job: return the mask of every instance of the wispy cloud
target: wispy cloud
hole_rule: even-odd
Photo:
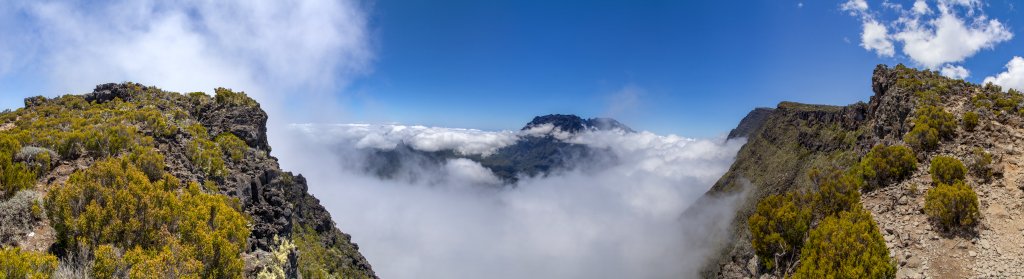
[[[1013,33],[998,19],[988,17],[984,11],[984,3],[979,0],[938,0],[933,2],[917,0],[910,9],[885,1],[883,2],[884,10],[872,10],[866,0],[849,0],[840,5],[840,9],[858,17],[863,23],[861,46],[866,50],[874,52],[883,57],[892,57],[896,55],[897,44],[902,45],[901,52],[916,64],[935,70],[948,69],[943,71],[954,76],[966,76],[966,69],[956,64],[961,63],[981,51],[992,48],[1013,38]]]

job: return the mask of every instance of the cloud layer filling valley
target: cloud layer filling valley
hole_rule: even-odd
[[[648,132],[594,131],[571,135],[550,129],[534,129],[523,132],[491,132],[468,129],[391,125],[293,125],[286,146],[275,146],[275,153],[294,157],[285,159],[309,179],[311,192],[323,201],[342,230],[350,234],[382,278],[663,278],[694,277],[708,255],[707,236],[721,234],[732,214],[737,196],[719,200],[696,216],[681,214],[727,170],[743,141],[697,140],[674,136],[660,136]],[[417,165],[411,179],[380,179],[361,170],[360,163],[374,149],[390,149],[402,144],[421,151],[452,149],[464,154],[490,154],[500,148],[514,143],[518,138],[548,134],[569,142],[610,150],[619,159],[612,162],[577,162],[588,166],[537,177],[523,177],[513,186],[494,186],[500,182],[488,169],[469,159],[451,159],[436,167]]]

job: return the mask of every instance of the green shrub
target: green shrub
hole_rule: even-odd
[[[970,111],[969,111],[964,114],[962,122],[965,131],[974,131],[977,126],[979,123],[979,116],[976,112]]]
[[[294,243],[298,252],[298,269],[303,278],[319,279],[338,278],[368,279],[372,278],[362,273],[356,263],[339,259],[351,258],[353,254],[358,253],[358,251],[350,249],[344,249],[338,246],[336,242],[331,242],[323,241],[318,233],[310,227],[304,225],[300,225],[295,227],[293,234]]]
[[[245,142],[233,134],[231,133],[222,133],[217,136],[215,140],[225,153],[235,162],[239,162],[243,159],[248,146]]]
[[[154,149],[150,147],[143,147],[139,146],[132,149],[131,153],[127,155],[128,160],[146,175],[149,179],[149,180],[154,182],[164,177],[165,158]]]
[[[896,270],[895,264],[889,257],[889,252],[875,222],[869,213],[858,207],[835,216],[827,217],[811,231],[806,243],[800,254],[800,264],[792,277],[797,279],[810,278],[894,278]]]
[[[828,171],[823,175],[815,170],[812,173],[813,176],[818,173],[819,177],[812,177],[812,180],[817,182],[818,190],[813,196],[814,203],[813,212],[817,219],[828,216],[837,214],[843,211],[849,210],[854,207],[859,206],[860,196],[860,190],[864,183],[860,176],[855,173],[847,173],[837,170]]]
[[[8,136],[0,135],[0,200],[6,199],[12,196],[19,191],[33,187],[36,181],[36,172],[23,162],[14,163],[14,157],[21,149],[21,145],[18,140]]]
[[[970,168],[973,173],[980,178],[985,181],[989,181],[991,178],[993,173],[992,164],[992,155],[984,150],[983,148],[977,147],[972,152],[972,158],[970,162]]]
[[[258,107],[258,103],[254,100],[249,97],[243,92],[235,92],[230,89],[222,88],[215,88],[215,98],[217,103],[222,104],[227,104],[239,106]]]
[[[269,251],[269,257],[258,263],[259,272],[257,274],[256,279],[265,279],[286,278],[285,268],[288,264],[289,256],[296,252],[297,246],[291,240],[279,238],[275,234],[274,239],[275,247]]]
[[[210,176],[219,177],[226,171],[223,158],[224,154],[220,146],[215,142],[210,140],[206,128],[199,124],[194,124],[187,127],[186,131],[192,136],[192,140],[187,144],[186,155],[194,165],[206,174]]]
[[[97,162],[87,169],[73,173],[63,187],[55,187],[46,198],[47,214],[56,233],[58,245],[68,251],[93,250],[105,245],[122,248],[131,247],[125,254],[129,275],[142,274],[171,274],[175,277],[189,277],[187,272],[182,273],[187,266],[199,267],[199,274],[206,278],[237,278],[241,276],[243,262],[239,256],[244,250],[250,230],[247,226],[248,218],[240,213],[237,204],[224,196],[203,193],[195,182],[182,190],[183,184],[171,175],[166,175],[154,183],[127,158],[111,158]]]
[[[33,211],[39,198],[39,192],[28,190],[20,191],[8,199],[0,202],[0,246],[14,243],[35,227],[39,216]]]
[[[873,147],[869,153],[864,156],[858,166],[858,169],[863,177],[866,190],[871,190],[888,185],[888,184],[901,181],[909,177],[917,167],[917,161],[913,152],[908,148],[904,146],[887,146],[879,144]]]
[[[31,251],[23,251],[19,248],[4,248],[0,249],[0,278],[50,278],[57,267],[57,258],[52,255],[44,253]]]
[[[756,255],[760,258],[760,265],[769,270],[789,264],[802,245],[807,232],[811,224],[812,217],[811,208],[809,204],[811,199],[810,195],[791,192],[784,195],[769,195],[759,202],[753,215],[748,219],[748,223],[751,235],[751,243]]]
[[[195,166],[209,176],[218,177],[222,176],[226,170],[221,148],[215,143],[207,139],[193,139],[187,146],[186,155]]]
[[[935,150],[938,146],[939,138],[938,131],[925,124],[914,125],[914,128],[904,136],[904,141],[910,146],[919,151],[930,151]]]
[[[925,213],[937,223],[943,230],[949,230],[971,226],[976,224],[980,217],[978,206],[978,199],[976,194],[972,188],[968,186],[962,181],[956,181],[953,185],[940,183],[928,191],[925,202]]]
[[[952,184],[958,181],[964,181],[967,171],[967,170],[963,163],[959,160],[953,157],[947,156],[937,156],[932,159],[931,164],[930,171],[933,182],[933,184],[938,184],[942,183],[947,184]]]
[[[954,115],[946,111],[940,107],[929,105],[924,105],[917,108],[915,112],[916,116],[913,121],[914,128],[904,136],[904,141],[909,145],[920,151],[930,151],[936,149],[940,139],[951,139],[955,134],[956,123]]]

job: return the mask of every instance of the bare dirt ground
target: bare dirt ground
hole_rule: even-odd
[[[972,232],[954,234],[942,232],[930,222],[923,211],[925,194],[931,187],[931,179],[928,173],[928,162],[920,162],[918,170],[911,179],[890,187],[864,194],[862,201],[864,207],[873,213],[892,256],[898,263],[897,278],[1020,278],[1024,272],[1024,217],[1020,214],[1024,208],[1024,192],[1020,188],[1024,183],[1024,160],[1020,151],[1024,145],[1024,129],[990,122],[987,131],[978,131],[975,135],[962,137],[953,144],[948,144],[937,153],[956,157],[967,163],[970,159],[970,150],[974,147],[983,147],[994,156],[993,166],[997,174],[993,180],[986,182],[969,176],[969,183],[978,194],[981,221]]]

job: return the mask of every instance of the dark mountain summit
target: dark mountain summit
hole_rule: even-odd
[[[552,123],[553,129],[542,134],[534,134],[528,133],[520,136],[514,144],[500,148],[493,155],[461,154],[452,150],[442,150],[430,152],[417,150],[403,143],[393,149],[385,150],[372,150],[366,154],[364,170],[383,178],[393,178],[410,173],[408,168],[437,168],[449,159],[464,158],[472,160],[489,169],[505,183],[515,183],[521,177],[545,175],[553,171],[575,169],[581,167],[574,162],[605,162],[609,160],[615,160],[615,156],[609,150],[592,148],[586,145],[569,142],[555,135],[559,131],[568,132],[568,136],[587,131],[600,131],[619,130],[629,133],[635,132],[625,125],[611,118],[598,118],[584,119],[575,115],[552,114],[536,117],[521,130],[526,131]]]
[[[528,130],[546,124],[552,124],[554,127],[566,132],[575,133],[586,130],[609,130],[620,129],[627,132],[635,132],[627,126],[612,118],[596,118],[584,119],[575,115],[551,114],[550,115],[538,116],[528,123],[522,130]]]

